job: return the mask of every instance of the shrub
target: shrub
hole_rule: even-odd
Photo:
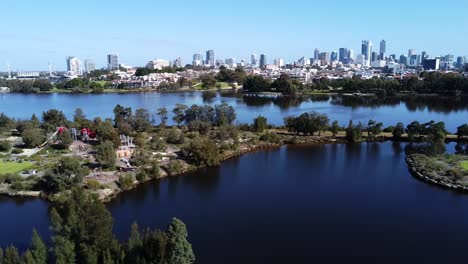
[[[121,189],[126,190],[131,189],[133,185],[134,181],[132,174],[124,174],[126,175],[121,175],[119,178],[118,184]]]
[[[10,152],[13,154],[20,154],[24,152],[22,149],[15,148]]]
[[[0,141],[0,152],[8,152],[11,148],[11,144],[7,141]]]
[[[168,174],[172,176],[180,173],[183,171],[183,166],[181,161],[179,160],[173,160],[168,163],[167,168]]]
[[[269,132],[268,132],[264,134],[260,137],[260,140],[265,141],[270,143],[279,144],[281,141],[281,137],[275,133]]]
[[[167,143],[172,144],[182,144],[184,141],[184,135],[182,131],[181,130],[174,127],[169,131],[169,132],[166,139]]]
[[[96,190],[100,188],[100,186],[101,186],[99,182],[95,180],[88,180],[87,183],[88,188],[92,190]]]
[[[136,180],[140,182],[145,182],[148,177],[148,176],[145,170],[143,169],[142,169],[138,171],[136,175]]]

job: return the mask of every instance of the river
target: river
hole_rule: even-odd
[[[466,122],[468,114],[468,97],[450,98],[433,97],[385,98],[357,97],[323,96],[316,96],[306,99],[292,99],[251,96],[243,96],[230,92],[180,92],[178,93],[145,93],[123,94],[101,94],[97,95],[89,94],[0,94],[0,111],[12,117],[23,119],[30,118],[33,113],[40,117],[42,112],[53,108],[61,110],[71,119],[75,109],[80,107],[89,118],[100,117],[113,117],[112,111],[116,104],[132,107],[132,109],[147,108],[156,120],[159,120],[154,114],[157,108],[165,107],[170,110],[178,103],[189,105],[196,104],[208,104],[212,105],[225,102],[235,107],[237,114],[237,123],[249,123],[259,115],[266,116],[271,124],[282,125],[284,116],[298,115],[304,112],[315,111],[328,115],[331,120],[338,120],[343,126],[348,124],[349,120],[366,124],[371,119],[381,122],[386,126],[394,125],[398,122],[402,122],[406,125],[415,120],[422,122],[435,121],[444,121],[448,129],[453,133],[462,122]]]
[[[256,152],[224,162],[219,166],[177,177],[153,181],[118,196],[108,207],[115,219],[114,231],[119,239],[127,239],[132,221],[137,221],[141,227],[164,228],[172,216],[179,217],[187,224],[191,241],[199,263],[338,263],[359,261],[372,263],[393,262],[435,262],[468,261],[468,196],[439,188],[414,179],[409,173],[405,162],[404,145],[387,142],[374,144],[307,146],[287,146],[276,150]],[[176,103],[193,104],[214,104],[226,102],[236,107],[238,122],[248,122],[259,114],[266,116],[272,123],[281,124],[283,117],[309,111],[325,113],[344,124],[350,119],[363,122],[374,119],[390,125],[400,121],[444,121],[451,132],[467,120],[468,108],[467,98],[451,99],[436,98],[394,99],[333,97],[323,96],[305,100],[286,100],[281,98],[243,97],[233,94],[187,92],[170,94],[149,93],[137,94],[70,95],[66,94],[36,95],[7,94],[0,97],[0,111],[16,118],[25,118],[51,108],[62,109],[69,118],[76,107],[81,107],[89,117],[100,116],[110,117],[115,103],[135,108],[144,107],[154,112],[157,107],[173,107]],[[0,196],[0,247],[12,244],[24,248],[29,244],[32,228],[36,228],[45,237],[49,235],[48,203],[38,199],[16,199]],[[449,144],[449,152],[453,152],[454,144]]]

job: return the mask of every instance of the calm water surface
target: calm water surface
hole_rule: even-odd
[[[107,205],[115,219],[115,232],[120,239],[128,237],[131,222],[136,221],[143,227],[163,227],[174,216],[181,218],[188,225],[189,235],[199,263],[350,263],[356,261],[371,263],[391,262],[396,263],[450,263],[456,261],[463,263],[468,261],[468,196],[438,188],[419,181],[410,176],[404,158],[403,145],[388,142],[379,144],[284,147],[275,151],[257,152],[224,162],[221,166],[181,176],[148,183],[122,195]],[[1,219],[0,232],[0,244],[19,243],[28,244],[31,229],[34,225],[43,235],[47,230],[47,204],[39,200],[19,202],[5,198],[0,204]],[[452,143],[448,149],[454,151]]]
[[[30,118],[33,113],[40,116],[43,111],[53,108],[62,110],[71,119],[76,108],[82,108],[88,117],[93,118],[97,116],[104,117],[112,117],[112,111],[116,104],[132,107],[134,109],[146,107],[153,115],[158,107],[165,107],[171,109],[178,103],[189,105],[196,104],[208,104],[212,105],[225,102],[235,107],[238,117],[236,123],[250,123],[258,115],[266,116],[271,123],[282,126],[284,117],[310,111],[315,111],[326,114],[333,120],[337,120],[343,125],[347,125],[349,120],[360,121],[366,124],[371,119],[380,121],[389,126],[401,121],[407,124],[414,121],[426,122],[432,120],[445,122],[448,129],[452,131],[468,119],[468,98],[446,99],[438,97],[400,99],[396,98],[364,98],[316,96],[311,99],[301,100],[297,99],[293,100],[278,98],[252,97],[245,97],[228,92],[219,93],[213,92],[181,92],[179,93],[149,93],[127,94],[102,94],[98,95],[88,94],[45,94],[41,95],[13,94],[0,94],[0,111],[10,116],[23,119]]]

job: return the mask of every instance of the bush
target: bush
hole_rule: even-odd
[[[20,154],[24,152],[22,149],[15,148],[10,152],[13,154]]]
[[[88,188],[92,190],[96,190],[100,188],[101,186],[99,182],[95,180],[88,180],[87,183]]]
[[[128,190],[132,188],[134,182],[134,178],[133,178],[132,174],[124,174],[126,175],[121,175],[119,178],[118,184],[120,188],[124,190]]]
[[[11,148],[11,144],[7,141],[0,141],[0,152],[8,152]]]
[[[268,132],[264,134],[260,137],[260,140],[265,141],[270,143],[279,144],[281,141],[281,137],[275,133],[269,132]]]
[[[142,169],[138,171],[136,175],[136,180],[140,182],[145,182],[148,177],[148,176],[145,170],[143,169]]]
[[[153,136],[150,142],[150,145],[151,149],[158,151],[163,151],[165,150],[167,146],[166,147],[166,142],[157,135]]]
[[[167,166],[167,170],[168,174],[172,176],[177,174],[182,173],[183,169],[183,166],[181,161],[179,160],[171,160]]]
[[[169,132],[166,139],[167,143],[172,144],[182,144],[184,141],[184,135],[182,131],[181,130],[174,127],[169,131]]]
[[[22,134],[22,139],[26,147],[30,147],[33,148],[38,146],[43,143],[44,139],[45,138],[42,130],[40,129],[35,128],[24,131]]]

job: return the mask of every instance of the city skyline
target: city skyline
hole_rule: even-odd
[[[162,58],[170,60],[181,57],[185,64],[190,64],[194,53],[204,54],[208,50],[214,50],[216,59],[232,58],[250,60],[250,54],[266,54],[269,58],[282,57],[286,62],[294,61],[303,56],[313,57],[315,48],[331,53],[342,48],[353,49],[356,55],[361,52],[361,40],[371,40],[374,51],[379,52],[379,44],[382,39],[386,40],[386,54],[406,55],[409,49],[414,49],[418,54],[425,50],[430,56],[452,54],[459,57],[468,55],[464,43],[468,43],[468,29],[458,25],[468,25],[468,19],[462,12],[468,8],[468,4],[455,1],[436,3],[395,1],[385,10],[385,14],[395,14],[395,16],[383,16],[378,10],[374,1],[360,1],[359,5],[348,3],[310,3],[304,0],[294,0],[287,5],[275,6],[266,1],[249,2],[242,0],[232,4],[205,0],[194,3],[184,3],[184,9],[173,3],[157,3],[153,1],[141,0],[124,7],[116,1],[100,1],[96,3],[88,0],[65,4],[56,0],[46,2],[18,1],[4,7],[4,21],[14,21],[14,26],[5,28],[0,35],[0,71],[6,71],[8,62],[14,70],[47,70],[49,60],[53,65],[54,70],[66,70],[66,57],[73,56],[81,60],[92,59],[98,69],[107,67],[106,54],[118,53],[120,63],[143,67],[151,59]],[[101,14],[111,12],[123,22],[117,24],[109,23],[108,18]],[[431,20],[430,15],[442,14],[451,14],[447,20]],[[86,16],[86,20],[68,20],[69,15]],[[52,10],[55,16],[41,17],[41,11]],[[397,18],[403,14],[401,6],[411,14],[401,19]],[[208,5],[211,14],[208,18],[202,12]],[[298,7],[306,11],[303,16],[293,11]],[[181,19],[172,19],[176,12]],[[259,12],[267,7],[269,12]],[[366,14],[364,21],[359,14]],[[316,10],[329,10],[322,13]],[[199,13],[199,17],[192,15]]]

